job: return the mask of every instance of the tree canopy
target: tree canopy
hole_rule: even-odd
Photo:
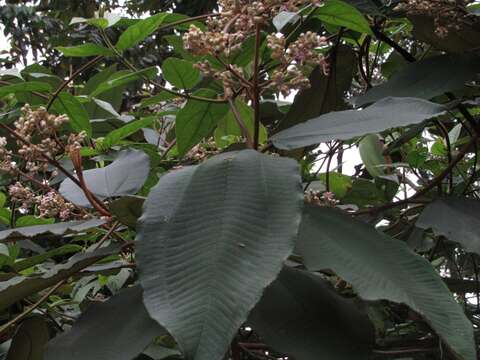
[[[8,46],[0,58],[0,360],[226,360],[477,359],[480,318],[480,173],[478,166],[480,127],[480,3],[466,0],[147,0],[77,1],[44,0],[38,1],[8,1],[0,7],[2,29]]]

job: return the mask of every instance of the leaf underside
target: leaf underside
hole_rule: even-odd
[[[199,166],[187,167],[163,176],[146,201],[138,235],[137,258],[140,274],[140,282],[144,289],[144,300],[149,313],[175,337],[187,359],[204,360],[220,360],[224,355],[233,335],[245,320],[249,311],[259,299],[264,288],[273,281],[281,269],[283,260],[291,253],[300,217],[302,197],[298,167],[295,161],[267,156],[251,150],[237,151],[215,156]]]

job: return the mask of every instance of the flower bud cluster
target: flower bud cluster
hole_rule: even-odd
[[[460,29],[460,23],[466,20],[466,18],[472,15],[467,12],[465,8],[468,3],[466,0],[407,0],[399,7],[403,7],[406,11],[408,15],[418,15],[422,16],[433,17],[436,34],[441,37],[446,37],[450,31],[456,31]]]
[[[65,152],[69,154],[79,150],[82,148],[82,144],[84,141],[86,137],[86,133],[87,132],[83,131],[77,134],[73,133],[72,133],[68,136],[67,143],[65,147]]]
[[[54,159],[60,155],[79,149],[86,136],[86,133],[71,134],[67,137],[58,136],[59,129],[69,120],[65,115],[56,116],[48,113],[45,108],[32,109],[28,104],[22,108],[22,116],[14,122],[14,128],[16,143],[18,149],[15,153],[7,148],[7,141],[6,137],[0,137],[0,169],[14,175],[19,175],[25,178],[31,178],[32,183],[36,183],[43,189],[48,188],[48,192],[35,193],[31,188],[18,181],[8,187],[8,192],[12,201],[19,204],[19,211],[28,212],[35,206],[39,213],[39,217],[59,217],[62,221],[78,216],[74,212],[76,208],[74,204],[68,202],[56,191],[45,183],[39,183],[43,177],[39,172],[49,172],[50,176],[56,176],[56,171],[50,168],[45,156]]]
[[[35,201],[35,194],[30,188],[23,185],[19,182],[17,182],[14,184],[9,186],[8,190],[11,200],[21,204],[20,209],[22,211],[27,212],[34,203]]]
[[[20,204],[19,210],[23,212],[28,212],[35,204],[40,212],[39,217],[51,218],[58,217],[62,220],[67,220],[73,217],[74,215],[75,206],[71,203],[67,202],[58,192],[51,190],[46,194],[42,195],[37,195],[27,186],[25,186],[18,181],[14,184],[9,186],[8,192],[12,200]]]
[[[273,71],[271,75],[271,80],[270,87],[274,88],[281,92],[285,97],[293,90],[300,90],[310,86],[309,80],[304,74],[304,68],[307,66],[322,66],[324,73],[328,73],[328,64],[323,55],[318,50],[327,44],[327,39],[314,33],[309,31],[300,35],[296,41],[292,43],[286,48],[286,41],[283,35],[270,34],[267,38],[267,44],[272,52],[272,58],[280,62],[281,66]]]
[[[85,137],[85,133],[75,134],[71,134],[67,139],[67,145],[65,146],[62,140],[66,140],[58,136],[58,132],[63,125],[69,121],[67,115],[55,115],[49,114],[45,108],[41,107],[37,109],[33,110],[29,105],[25,105],[22,109],[22,116],[17,119],[14,123],[14,130],[21,139],[15,140],[18,147],[17,154],[24,162],[25,170],[29,173],[46,172],[49,168],[44,156],[53,158],[66,152],[68,153],[75,148],[81,147],[81,144]],[[14,173],[18,166],[16,162],[12,161],[13,152],[6,148],[7,142],[6,138],[0,136],[0,169],[7,172]]]
[[[310,204],[323,207],[336,207],[339,202],[339,201],[335,199],[335,197],[334,193],[330,192],[324,192],[323,194],[317,191],[313,191],[311,190],[305,193],[305,201]]]
[[[16,167],[16,163],[13,161],[12,156],[12,151],[8,150],[7,147],[7,139],[4,137],[0,137],[0,170],[7,171],[5,172],[10,172]]]
[[[51,190],[47,194],[35,197],[35,201],[37,205],[40,212],[40,217],[46,217],[51,218],[58,217],[62,220],[68,220],[73,216],[73,212],[75,208],[73,204],[66,201],[60,194],[55,191]]]
[[[65,115],[58,116],[49,114],[45,108],[41,107],[33,111],[28,104],[22,108],[23,114],[19,119],[15,121],[14,125],[16,133],[29,143],[27,145],[24,141],[17,140],[17,145],[19,146],[18,153],[26,162],[25,166],[26,170],[30,172],[47,171],[48,165],[42,158],[42,154],[50,157],[54,157],[63,152],[63,145],[57,136],[57,132],[64,124],[68,122],[68,117]]]
[[[207,29],[203,30],[193,24],[183,38],[185,48],[189,50],[195,55],[201,56],[210,55],[218,58],[223,57],[227,58],[238,52],[246,39],[255,34],[257,27],[265,23],[283,11],[297,12],[306,5],[320,6],[322,0],[219,0],[219,6],[223,11],[217,16],[212,16],[207,21]],[[301,89],[309,86],[309,81],[305,75],[306,71],[305,67],[319,65],[326,69],[326,60],[317,50],[326,44],[326,39],[311,32],[302,35],[287,47],[285,38],[271,34],[268,38],[268,46],[272,51],[272,58],[281,62],[281,68],[274,71],[269,82],[269,87],[288,95],[293,89]],[[224,82],[224,97],[227,98],[233,95],[235,86],[242,81],[237,75],[242,73],[239,69],[227,69],[221,70],[213,69],[209,61],[203,61],[197,66],[205,76],[209,76]]]

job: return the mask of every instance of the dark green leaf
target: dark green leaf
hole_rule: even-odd
[[[158,71],[156,67],[145,68],[145,69],[134,72],[127,71],[116,74],[111,77],[106,81],[102,83],[91,93],[90,92],[90,97],[97,97],[101,94],[105,92],[113,89],[117,87],[120,87],[134,81],[137,81],[147,79],[152,79],[156,76]]]
[[[175,124],[175,129],[177,140],[178,151],[181,156],[185,155],[190,149],[211,133],[222,117],[227,113],[229,108],[226,104],[218,104],[209,102],[194,100],[189,100],[185,106],[178,112]],[[210,98],[215,98],[217,94],[212,90],[202,89],[194,93],[195,95]]]
[[[84,220],[64,222],[54,224],[40,225],[16,228],[8,230],[0,231],[0,240],[4,242],[18,240],[25,238],[30,238],[42,235],[62,235],[70,233],[76,233],[100,226],[107,221],[100,219],[91,219],[89,220]]]
[[[142,213],[142,209],[145,198],[136,196],[127,196],[116,200],[109,204],[109,208],[112,213],[119,221],[128,226],[135,228],[138,220]]]
[[[435,270],[426,260],[412,252],[404,242],[391,238],[365,223],[355,220],[335,209],[309,206],[305,209],[299,233],[297,252],[303,257],[305,265],[311,270],[330,269],[334,271],[345,280],[353,285],[354,290],[365,300],[375,300],[384,299],[399,303],[405,303],[424,317],[431,326],[459,358],[466,360],[475,360],[476,356],[472,325]]]
[[[0,311],[32,294],[36,293],[47,288],[55,285],[62,280],[66,279],[102,259],[108,256],[118,253],[121,247],[114,245],[107,248],[103,248],[92,252],[77,254],[70,258],[68,262],[53,267],[41,275],[36,275],[27,277],[23,276],[18,276],[6,281],[0,282]]]
[[[369,24],[365,17],[354,7],[340,0],[327,0],[324,4],[316,10],[314,16],[329,24],[340,26],[363,33],[372,34]]]
[[[154,32],[164,21],[168,14],[164,13],[160,13],[145,19],[141,20],[130,26],[121,34],[118,41],[115,46],[118,50],[123,51],[134,46],[143,40]]]
[[[69,47],[57,47],[56,49],[61,52],[62,52],[64,56],[71,57],[78,57],[99,56],[97,55],[106,56],[113,56],[116,54],[112,50],[104,47],[100,45],[91,43],[90,43]]]
[[[221,360],[233,336],[261,295],[264,288],[275,279],[285,259],[291,252],[298,225],[300,212],[303,201],[298,166],[294,160],[267,156],[251,150],[230,152],[216,156],[197,166],[186,167],[163,176],[157,186],[152,189],[144,207],[144,212],[139,222],[140,230],[137,239],[137,258],[141,283],[145,291],[144,300],[149,313],[174,336],[187,359],[204,360]]]
[[[385,98],[362,110],[351,110],[329,113],[277,133],[271,139],[276,148],[289,150],[304,147],[332,140],[347,140],[359,136],[371,133],[376,133],[394,127],[400,127],[420,122],[439,115],[447,111],[444,106],[416,98]]]
[[[104,199],[119,196],[134,194],[140,190],[148,176],[150,169],[150,163],[149,158],[144,152],[136,150],[129,150],[120,152],[117,158],[110,164],[105,167],[83,171],[83,175],[88,188],[98,199]],[[66,199],[77,205],[87,207],[91,206],[88,200],[81,189],[70,179],[66,179],[61,183],[59,191]]]
[[[142,301],[142,289],[138,285],[122,291],[105,302],[91,305],[74,324],[70,331],[59,336],[49,343],[46,352],[45,360],[130,360],[144,350],[153,339],[166,333],[164,329],[149,317]]]
[[[132,121],[123,126],[119,128],[114,130],[108,134],[106,136],[102,141],[101,146],[105,149],[111,148],[113,146],[117,145],[121,140],[126,138],[143,128],[150,126],[156,118],[156,116],[151,116],[138,120]]]
[[[35,81],[29,82],[21,82],[13,84],[0,87],[0,98],[13,93],[19,93],[36,91],[37,92],[49,92],[53,89],[48,83]]]
[[[171,57],[166,59],[162,64],[162,73],[164,78],[170,83],[174,86],[181,89],[191,89],[199,82],[201,78],[201,74],[198,69],[193,67],[193,63],[188,61],[176,58]]]
[[[278,278],[268,287],[259,302],[250,314],[248,322],[260,335],[264,341],[278,351],[291,355],[297,360],[316,360],[321,359],[354,360],[368,359],[375,340],[374,329],[366,314],[361,312],[353,300],[346,299],[337,294],[329,283],[318,275],[291,268],[284,267]]]
[[[73,130],[77,132],[85,131],[88,136],[92,136],[92,130],[88,113],[84,107],[79,101],[76,97],[67,92],[61,92],[57,97],[53,103],[53,107],[58,113],[63,114],[67,114],[70,120],[69,123]]]
[[[479,59],[475,54],[455,54],[443,55],[432,57],[413,63],[404,66],[399,72],[392,75],[390,79],[386,82],[369,90],[366,94],[353,99],[354,106],[362,106],[366,104],[374,102],[386,97],[413,97],[425,99],[429,99],[447,92],[462,89],[467,81],[473,80],[479,71],[478,67]]]
[[[480,219],[477,217],[480,212],[480,201],[475,199],[459,198],[446,198],[437,200],[430,204],[425,208],[416,222],[416,226],[423,229],[432,229],[436,235],[444,236],[451,241],[459,243],[466,251],[475,253],[480,255],[480,236],[479,232],[480,226]]]
[[[44,360],[44,347],[48,341],[50,336],[48,327],[46,322],[41,316],[33,316],[23,321],[17,330],[13,338],[6,360]]]

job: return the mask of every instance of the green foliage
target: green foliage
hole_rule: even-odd
[[[70,125],[75,132],[85,131],[88,136],[92,136],[92,128],[90,122],[89,116],[87,112],[82,104],[78,99],[67,92],[61,92],[54,101],[53,105],[53,109],[60,114],[67,114],[70,120]]]
[[[478,219],[480,179],[478,167],[480,128],[479,54],[480,18],[475,15],[477,5],[446,1],[327,0],[319,2],[278,0],[261,9],[266,2],[166,1],[97,2],[85,1],[8,2],[0,8],[0,19],[10,47],[0,58],[0,354],[5,360],[163,360],[352,359],[473,360],[477,358],[480,239]]]
[[[276,158],[250,150],[230,152],[212,158],[200,165],[172,172],[162,177],[159,183],[151,192],[144,206],[144,214],[141,218],[137,253],[145,304],[153,318],[165,326],[176,339],[187,358],[196,359],[209,359],[222,357],[238,327],[245,321],[249,311],[259,299],[263,290],[276,276],[280,270],[284,259],[291,253],[300,217],[302,198],[297,166],[294,160]],[[198,214],[194,219],[188,216],[192,210]],[[175,254],[176,260],[171,264],[170,254]],[[180,286],[175,279],[185,279]]]
[[[316,10],[314,16],[317,17],[325,23],[345,27],[362,33],[371,34],[372,32],[369,24],[361,12],[354,7],[342,1],[334,0],[327,0],[324,5]]]
[[[185,155],[189,150],[212,132],[220,120],[228,112],[228,106],[225,104],[217,104],[195,100],[189,100],[183,108],[177,113],[175,125],[175,130],[179,155]],[[207,89],[200,89],[194,93],[194,95],[209,98],[215,98],[216,94],[213,90]]]
[[[190,89],[194,87],[200,80],[201,74],[199,70],[193,67],[193,63],[185,60],[173,58],[168,58],[163,62],[162,67],[162,73],[165,79],[169,82],[174,86],[180,89]]]
[[[312,270],[331,269],[352,285],[362,298],[369,300],[383,299],[407,304],[424,316],[429,323],[458,356],[465,359],[475,359],[472,326],[460,307],[451,296],[445,284],[426,260],[412,253],[405,244],[394,240],[359,221],[352,220],[347,216],[332,209],[307,207],[302,218],[297,248],[298,253],[302,256],[307,267]],[[369,255],[373,252],[377,255],[373,258]]]
[[[71,57],[78,57],[99,56],[97,55],[106,56],[111,56],[115,53],[111,50],[102,46],[95,44],[83,44],[78,46],[68,47],[58,47],[57,50],[61,52],[64,56]]]
[[[168,14],[161,13],[139,21],[133,25],[128,27],[121,35],[118,40],[115,46],[119,51],[123,51],[137,44],[153,33],[164,21]]]

